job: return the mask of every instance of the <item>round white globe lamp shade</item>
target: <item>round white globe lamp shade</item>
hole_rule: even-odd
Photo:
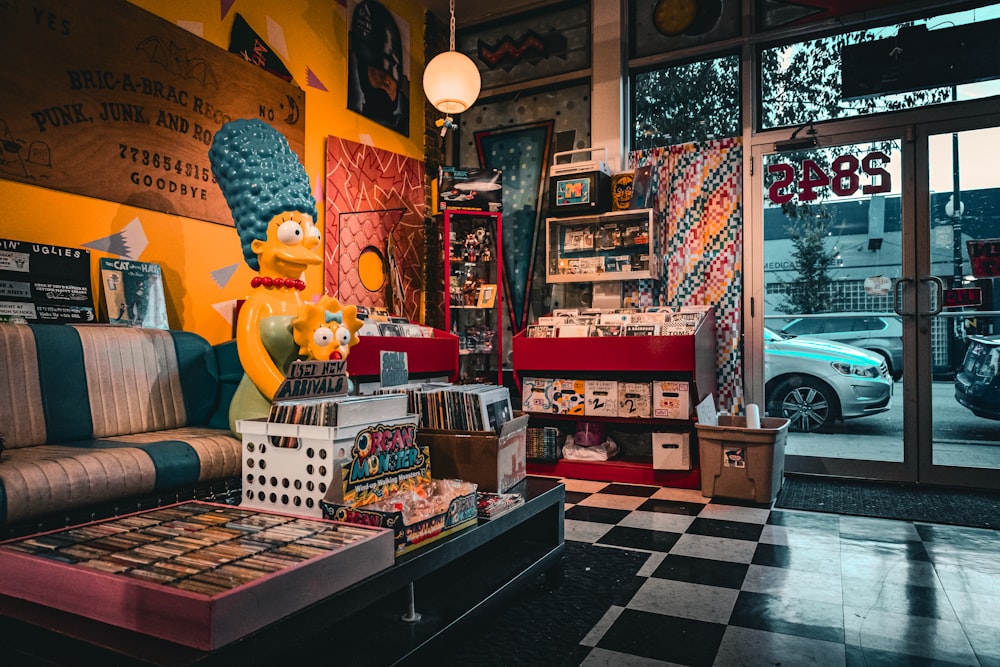
[[[423,77],[423,87],[427,100],[438,110],[447,114],[461,113],[473,105],[478,97],[481,87],[481,80],[478,68],[470,58],[459,52],[450,50],[437,55],[426,65]]]

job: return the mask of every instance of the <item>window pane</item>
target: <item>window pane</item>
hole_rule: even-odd
[[[632,148],[636,150],[695,141],[736,136],[741,133],[739,97],[739,56],[733,55],[674,66],[633,75],[633,95],[634,131]]]
[[[887,67],[881,73],[881,83],[888,83],[895,77],[905,74],[912,63],[921,44],[926,44],[936,31],[1000,20],[1000,3],[991,6],[894,25],[857,31],[766,49],[761,52],[760,106],[762,110],[761,127],[767,129],[925,106],[935,104],[1000,95],[1000,79],[996,78],[997,67],[987,67],[993,79],[954,86],[947,85],[891,94],[880,94],[854,99],[843,99],[842,94],[841,50],[844,46],[874,42],[885,42],[887,58],[898,46],[900,63],[899,72]]]

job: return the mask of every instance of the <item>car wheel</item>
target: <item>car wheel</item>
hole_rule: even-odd
[[[791,376],[776,387],[772,397],[772,414],[789,419],[789,430],[799,432],[813,432],[834,421],[838,413],[837,400],[829,386],[808,377]]]

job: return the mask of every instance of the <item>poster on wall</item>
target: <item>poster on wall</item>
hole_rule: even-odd
[[[349,0],[348,77],[348,108],[405,136],[409,137],[410,80],[409,75],[410,45],[409,24],[378,2],[371,0]]]
[[[109,323],[114,324],[150,328],[169,329],[168,325],[161,269],[159,264],[104,257],[100,259],[101,277]]]
[[[291,82],[293,78],[291,73],[271,47],[249,24],[241,14],[236,13],[234,19],[230,37],[229,52],[238,54],[247,61],[285,81]]]
[[[305,96],[301,89],[167,21],[124,0],[104,0],[98,3],[51,0],[40,6],[18,2],[0,2],[0,59],[9,65],[0,70],[0,178],[153,210],[232,226],[231,212],[213,178],[208,153],[214,136],[225,122],[239,118],[260,118],[282,133],[300,158],[304,156]]]
[[[14,240],[0,239],[0,322],[23,323],[83,323],[96,321],[90,276],[90,252],[85,249],[65,247]]]

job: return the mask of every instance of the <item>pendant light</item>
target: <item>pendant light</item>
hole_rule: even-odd
[[[437,55],[424,67],[423,86],[427,100],[437,109],[446,114],[460,113],[472,106],[478,97],[481,87],[481,80],[478,68],[470,58],[455,50],[455,0],[450,0],[450,50]]]

